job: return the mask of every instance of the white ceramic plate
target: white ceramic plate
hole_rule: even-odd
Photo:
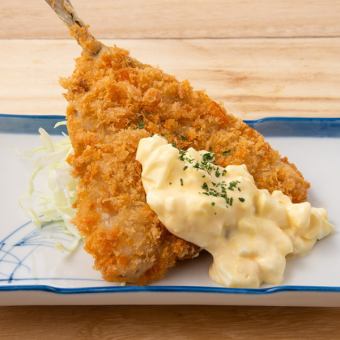
[[[60,135],[60,128],[53,130],[55,122],[62,120],[62,116],[12,116],[0,115],[0,186],[1,190],[0,203],[0,305],[51,304],[217,304],[332,306],[340,306],[340,237],[338,232],[340,225],[339,191],[340,187],[340,119],[304,118],[269,118],[248,123],[264,134],[271,145],[294,162],[313,185],[308,197],[314,206],[322,206],[328,210],[331,222],[335,225],[336,232],[331,236],[321,241],[307,256],[288,260],[285,278],[283,285],[258,289],[230,289],[217,286],[208,277],[209,256],[205,254],[194,260],[183,262],[169,272],[166,278],[149,286],[121,286],[103,281],[99,273],[92,269],[93,260],[81,247],[73,254],[64,253],[54,247],[55,239],[66,237],[59,232],[57,224],[51,225],[40,231],[33,226],[19,206],[18,199],[25,189],[30,172],[28,164],[21,159],[17,152],[29,149],[39,144],[37,130],[40,126],[45,128],[48,132]]]

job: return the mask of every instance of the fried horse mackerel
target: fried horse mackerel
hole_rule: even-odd
[[[185,150],[192,147],[198,150],[208,150],[214,153],[216,165],[223,166],[245,164],[253,177],[258,188],[264,188],[270,191],[279,190],[291,198],[293,202],[305,201],[309,185],[295,166],[270,147],[261,135],[231,114],[201,91],[194,91],[188,81],[179,81],[159,69],[142,63],[131,57],[127,51],[114,46],[109,48],[98,43],[79,20],[73,20],[70,24],[72,34],[83,48],[82,54],[76,61],[76,67],[71,77],[62,80],[62,85],[67,91],[65,95],[68,102],[67,115],[67,125],[74,151],[69,161],[73,168],[73,175],[79,179],[77,192],[75,224],[85,239],[85,248],[95,258],[95,268],[100,270],[105,280],[143,284],[163,277],[178,260],[189,259],[198,255],[200,248],[171,234],[162,224],[146,202],[145,192],[141,180],[141,165],[136,159],[136,152],[140,139],[156,134],[161,135],[178,148]],[[70,5],[56,8],[59,1],[53,1],[55,11],[74,11]]]

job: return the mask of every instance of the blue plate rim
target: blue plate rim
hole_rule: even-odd
[[[167,293],[171,292],[182,293],[197,293],[232,294],[257,295],[266,295],[279,293],[292,292],[306,293],[310,292],[325,293],[340,293],[340,286],[327,286],[283,285],[257,289],[249,288],[230,288],[220,287],[198,286],[161,286],[157,285],[151,286],[107,286],[89,287],[67,288],[57,287],[49,285],[11,285],[0,286],[0,292],[31,291],[47,292],[52,293],[65,295],[66,294],[87,294],[110,293],[140,293],[144,292],[149,293]],[[276,117],[267,117],[250,120],[244,120],[246,123],[257,124],[274,121],[281,122],[319,122],[340,122],[340,117],[289,117],[280,116]],[[0,113],[0,118],[26,118],[33,119],[65,119],[65,115],[36,115],[8,114]]]
[[[107,286],[89,287],[67,288],[58,287],[47,285],[11,285],[9,286],[0,286],[0,292],[27,291],[33,291],[46,292],[64,295],[71,294],[87,294],[110,293],[172,293],[206,293],[236,295],[268,295],[280,293],[294,292],[313,293],[340,293],[340,287],[336,286],[299,286],[291,285],[276,286],[265,288],[229,288],[221,287],[199,286],[161,286],[157,285],[151,286]]]

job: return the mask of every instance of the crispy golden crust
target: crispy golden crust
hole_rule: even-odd
[[[212,150],[216,155],[216,163],[223,166],[230,164],[246,164],[259,187],[271,190],[281,190],[296,202],[304,201],[309,186],[295,166],[283,158],[266,143],[261,135],[233,116],[229,114],[203,92],[193,91],[188,81],[179,82],[173,77],[156,68],[139,63],[130,57],[127,51],[114,47],[102,50],[96,59],[84,53],[76,62],[76,68],[72,76],[61,82],[67,90],[66,98],[69,102],[67,113],[69,133],[75,152],[70,161],[74,169],[74,175],[80,178],[76,205],[77,211],[75,223],[86,239],[85,249],[95,257],[95,267],[100,270],[106,280],[143,283],[160,278],[180,259],[193,257],[199,252],[198,248],[170,234],[161,223],[145,202],[145,193],[140,180],[141,166],[134,158],[139,140],[154,133],[160,134],[179,147]]]

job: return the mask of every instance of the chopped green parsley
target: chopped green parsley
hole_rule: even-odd
[[[204,184],[203,182],[202,189],[207,191],[209,188],[207,183],[205,182]]]
[[[210,152],[208,152],[204,154],[203,153],[202,158],[203,162],[211,162],[213,161],[215,157],[214,158],[214,153]]]
[[[139,129],[143,129],[145,126],[145,124],[143,118],[142,118],[137,122],[137,126]]]
[[[225,201],[227,206],[232,206],[233,202],[233,198],[228,196],[226,189],[226,182],[223,181],[218,183],[212,182],[212,186],[209,186],[205,181],[202,186],[203,191],[202,194],[213,197],[223,198]]]
[[[235,188],[237,188],[237,186],[240,182],[236,180],[237,181],[232,181],[229,183],[228,190],[234,191]]]
[[[187,160],[186,158],[185,160],[186,154],[185,150],[179,150],[179,159],[182,161]]]
[[[214,154],[211,152],[207,152],[202,155],[202,159],[201,161],[197,161],[191,157],[187,155],[186,151],[184,150],[179,150],[179,159],[188,163],[192,165],[194,169],[201,170],[208,172],[210,174],[214,171],[220,174],[220,172],[219,167],[211,163],[214,159]]]
[[[183,168],[184,172],[190,166],[195,169],[204,171],[205,172],[202,176],[202,178],[206,178],[206,174],[213,175],[217,178],[226,176],[227,170],[213,164],[215,157],[214,152],[206,152],[201,155],[201,159],[202,160],[198,161],[188,155],[186,151],[179,149],[179,160],[180,160],[186,163]],[[201,194],[212,197],[223,198],[225,201],[227,207],[233,205],[234,198],[228,196],[228,190],[233,191],[236,189],[241,192],[241,189],[237,185],[241,182],[237,180],[229,182],[229,183],[223,180],[215,182],[213,181],[209,185],[206,181],[201,185],[202,190]],[[242,197],[238,197],[240,202],[244,202],[246,200]],[[180,178],[181,187],[184,185],[183,179]],[[210,205],[215,206],[216,203],[213,200]],[[229,152],[231,151],[227,150]]]

